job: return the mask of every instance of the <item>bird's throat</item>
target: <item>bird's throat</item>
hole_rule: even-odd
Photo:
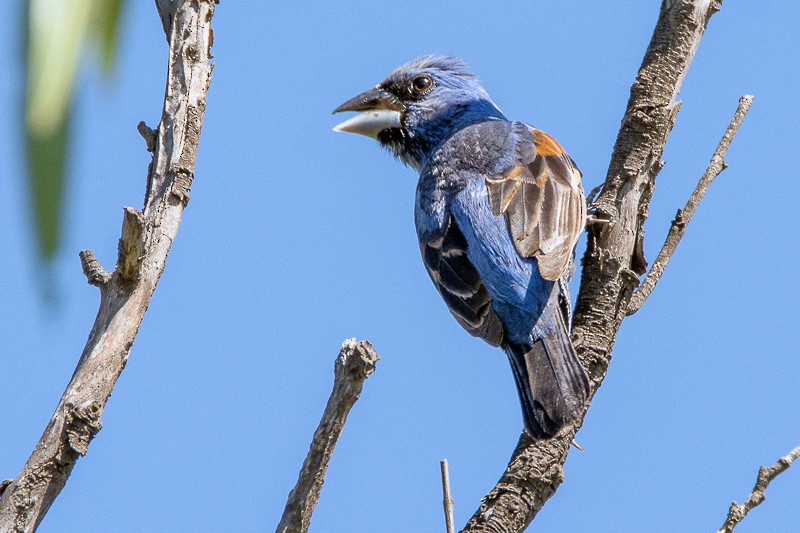
[[[424,139],[410,135],[407,129],[401,127],[385,129],[378,134],[378,139],[381,145],[388,149],[406,165],[416,169],[420,168],[421,162],[431,147]]]

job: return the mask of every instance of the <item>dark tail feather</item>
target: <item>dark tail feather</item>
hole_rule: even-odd
[[[545,438],[556,434],[562,427],[576,418],[589,392],[589,381],[576,355],[565,326],[560,319],[544,338],[535,340],[532,345],[506,342],[501,345],[509,358],[519,394],[526,429],[535,438]]]

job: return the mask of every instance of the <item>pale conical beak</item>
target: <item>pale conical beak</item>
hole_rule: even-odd
[[[399,128],[401,124],[402,113],[406,108],[395,96],[380,88],[376,87],[357,96],[346,102],[333,111],[333,113],[348,111],[361,111],[360,114],[345,121],[334,127],[333,131],[354,133],[377,139],[380,132],[393,128]]]
[[[380,132],[392,128],[399,128],[401,116],[400,112],[391,110],[378,110],[374,111],[365,111],[354,117],[342,122],[334,127],[332,131],[354,133],[377,139]]]

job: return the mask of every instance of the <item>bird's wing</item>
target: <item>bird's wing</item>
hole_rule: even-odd
[[[420,244],[423,261],[430,276],[447,305],[450,311],[462,327],[472,335],[481,338],[491,345],[499,346],[503,339],[504,331],[501,323],[491,306],[492,300],[477,271],[467,257],[467,243],[461,231],[451,217],[447,219],[445,231],[442,236],[434,241]]]
[[[536,257],[542,277],[548,280],[558,280],[567,268],[576,242],[585,225],[586,215],[586,204],[581,182],[581,174],[565,151],[552,137],[537,129],[530,129],[522,123],[514,123],[514,133],[518,140],[515,147],[514,163],[495,175],[486,178],[490,206],[495,217],[505,214],[516,251],[523,257]]]

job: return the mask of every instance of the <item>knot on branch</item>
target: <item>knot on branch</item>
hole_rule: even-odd
[[[118,285],[124,288],[129,288],[139,281],[141,274],[141,267],[144,254],[144,231],[145,225],[143,213],[131,207],[124,207],[124,215],[122,227],[122,233],[118,247],[118,259],[115,273]]]
[[[198,43],[194,41],[187,41],[184,47],[184,54],[187,60],[198,62],[201,58],[201,53],[200,48]]]
[[[89,284],[99,287],[105,286],[111,276],[100,264],[96,258],[94,252],[90,250],[84,250],[78,253],[80,258],[83,272],[85,275]]]
[[[170,192],[170,201],[177,203],[182,203],[184,207],[187,205],[190,199],[190,191],[194,176],[193,172],[185,168],[182,168],[175,171],[174,178]]]
[[[628,127],[638,132],[644,132],[652,129],[655,121],[655,118],[651,116],[651,114],[655,108],[654,106],[640,106],[629,110],[625,115],[622,123],[623,127]],[[632,91],[636,89],[636,83],[635,81]]]
[[[675,216],[674,220],[673,220],[671,225],[677,229],[683,230],[688,222],[685,219],[683,209],[678,209]]]
[[[102,427],[102,425],[99,420],[101,415],[101,407],[95,400],[86,406],[82,407],[77,407],[71,403],[66,403],[65,414],[64,431],[66,438],[66,442],[70,449],[81,456],[86,455],[89,443]]]

